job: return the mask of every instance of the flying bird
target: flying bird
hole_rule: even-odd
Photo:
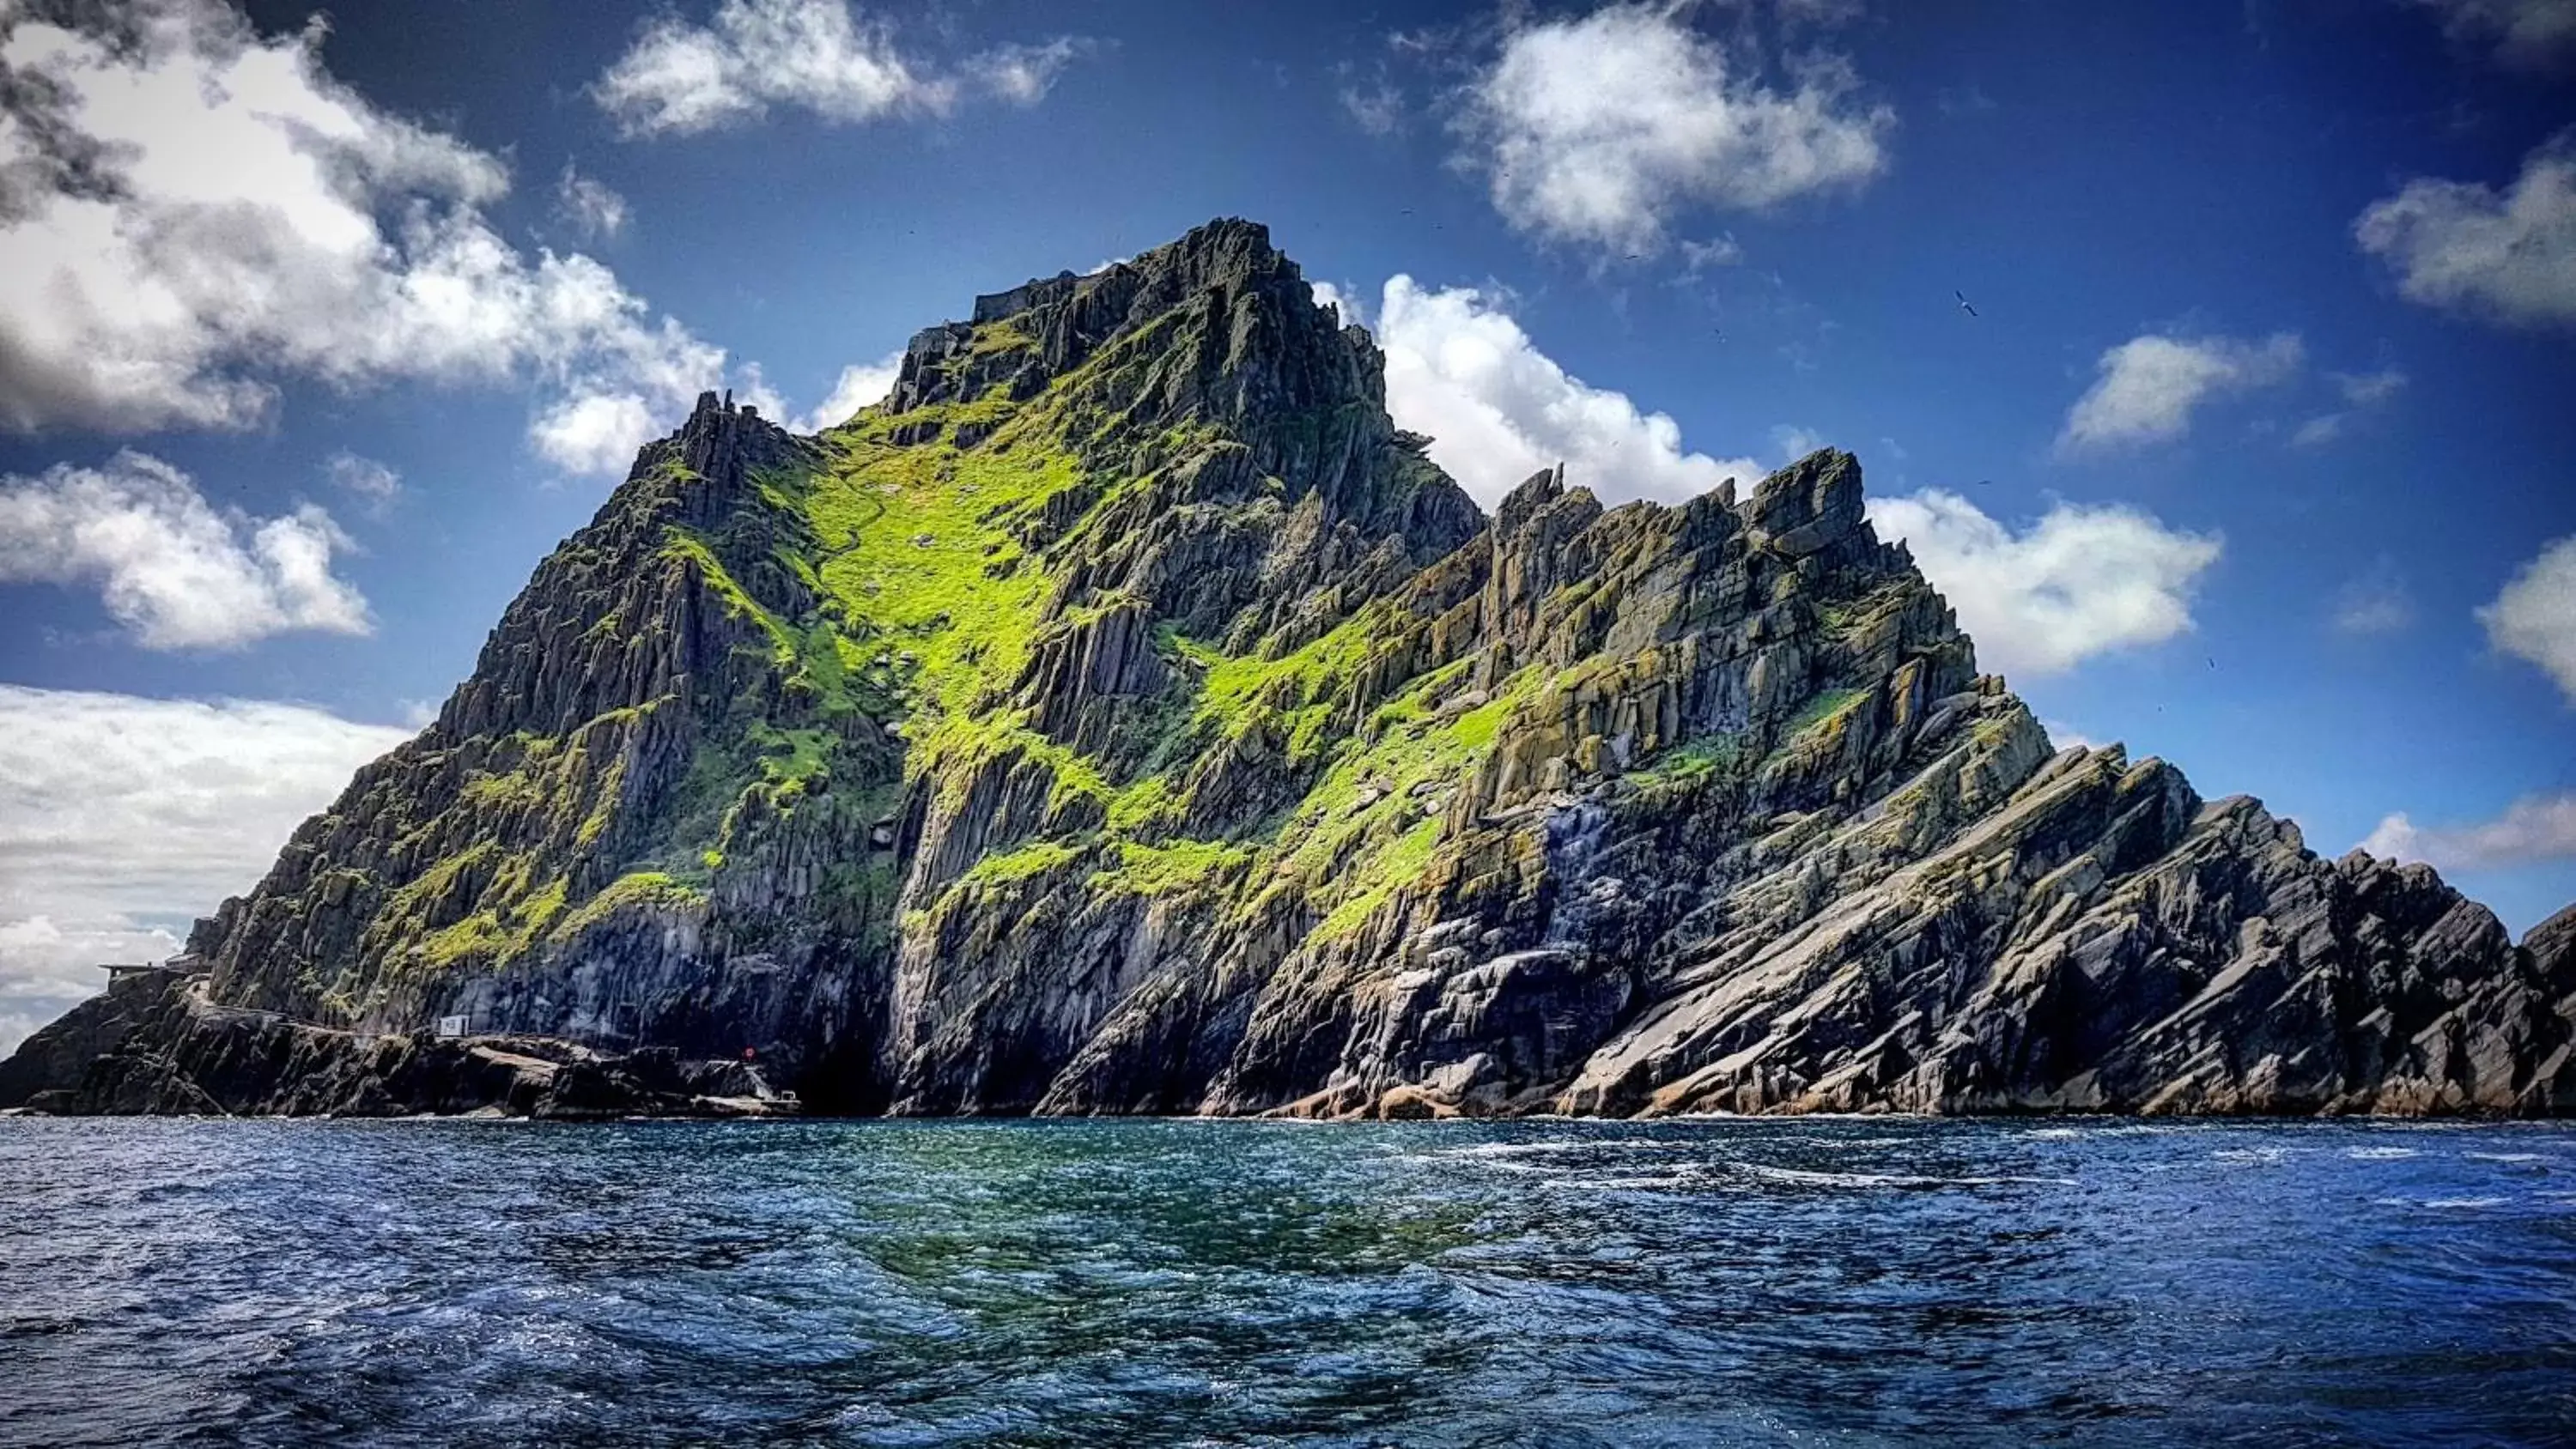
[[[1954,289],[1954,295],[1957,299],[1959,308],[1972,318],[1978,316],[1977,312],[1964,296],[1964,294]]]

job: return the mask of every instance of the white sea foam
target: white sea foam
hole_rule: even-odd
[[[1634,1151],[1638,1150],[1665,1151],[1686,1150],[1694,1144],[1642,1137],[1558,1140],[1527,1142],[1491,1142],[1466,1145],[1451,1149],[1440,1155],[1451,1157],[1500,1158],[1567,1154],[1603,1150]]]
[[[2358,1147],[2347,1150],[2344,1155],[2349,1159],[2367,1161],[2395,1160],[2413,1157],[2419,1155],[2416,1149],[2393,1147]]]
[[[1699,1185],[1698,1175],[1689,1173],[1598,1177],[1549,1177],[1543,1186],[1559,1189],[1613,1191],[1618,1190],[1672,1189]]]
[[[1743,1169],[1754,1176],[1777,1182],[1826,1187],[1931,1189],[2016,1184],[2066,1186],[2078,1185],[2073,1179],[2011,1175],[1977,1176],[1951,1178],[1924,1175],[1818,1171],[1742,1163]]]

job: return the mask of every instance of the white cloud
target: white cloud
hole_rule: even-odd
[[[791,430],[802,433],[816,433],[845,422],[862,408],[886,399],[898,377],[903,354],[899,351],[868,364],[853,364],[845,366],[824,402],[790,424]]]
[[[1375,331],[1385,355],[1388,407],[1398,425],[1434,438],[1428,453],[1488,508],[1530,475],[1562,461],[1570,480],[1612,503],[1640,497],[1676,502],[1697,496],[1732,476],[1749,486],[1771,470],[1748,457],[1724,461],[1682,449],[1678,424],[1667,414],[1642,412],[1625,394],[1583,383],[1541,352],[1513,318],[1475,288],[1424,289],[1402,274],[1383,287]],[[1319,282],[1317,300],[1338,306],[1347,321],[1362,321],[1361,311],[1339,288]]]
[[[324,510],[310,504],[266,521],[212,507],[183,472],[151,456],[124,450],[96,470],[60,464],[37,477],[0,476],[0,583],[99,584],[106,609],[143,646],[154,649],[233,648],[287,630],[370,633],[365,602],[356,588],[331,572],[333,552],[351,545]]]
[[[2538,665],[2553,678],[2572,703],[2576,703],[2576,534],[2552,542],[2534,559],[2522,567],[2495,600],[2475,611],[2495,648]]]
[[[1814,430],[1785,424],[1772,427],[1771,434],[1782,454],[1784,463],[1794,462],[1826,446],[1826,439]]]
[[[2322,446],[2338,439],[2345,433],[2351,415],[2345,411],[2313,417],[2302,422],[2291,437],[2292,446],[2307,448]]]
[[[2298,371],[2305,354],[2298,336],[2282,332],[2260,342],[2217,337],[2191,339],[2152,334],[2139,336],[2105,352],[2098,361],[2099,378],[2071,409],[2057,444],[2062,452],[2170,440],[2186,434],[2193,410],[2219,395],[2279,383]]]
[[[19,78],[0,99],[0,426],[26,432],[61,427],[133,432],[183,426],[243,428],[265,420],[288,376],[350,389],[398,379],[528,383],[565,393],[632,392],[671,414],[720,377],[725,355],[666,318],[655,323],[608,269],[584,255],[522,254],[502,239],[482,211],[509,189],[504,163],[460,140],[385,113],[324,70],[321,26],[266,39],[214,0],[139,0],[83,13],[132,32],[124,38],[21,19],[0,40],[0,62]]]
[[[764,417],[784,423],[791,411],[784,397],[767,383],[763,370],[755,363],[744,366],[742,382],[737,389],[742,404],[755,409]]]
[[[1866,12],[1865,0],[1775,0],[1775,12],[1784,29],[1795,29],[1800,27],[1831,28],[1846,25],[1860,18]]]
[[[1467,160],[1487,176],[1493,205],[1514,226],[1550,238],[1640,254],[1659,249],[1676,214],[1692,205],[1758,210],[1813,192],[1858,188],[1886,167],[1883,139],[1895,122],[1892,109],[1855,102],[1856,80],[1847,63],[1816,55],[1799,65],[1786,92],[1764,84],[1721,45],[1684,24],[1681,6],[1621,3],[1579,17],[1523,26],[1507,35],[1497,60],[1471,85],[1458,127],[1472,149]]]
[[[2412,624],[2416,611],[2411,591],[2391,560],[2382,559],[2367,573],[2346,583],[2337,593],[2332,618],[2335,629],[2357,637],[2399,632]]]
[[[1679,244],[1688,273],[1695,274],[1712,267],[1738,265],[1743,259],[1742,249],[1730,233],[1710,242],[1700,242],[1686,239]]]
[[[2358,847],[2373,855],[2405,862],[2422,862],[2446,871],[2506,867],[2542,861],[2576,859],[2576,791],[2520,798],[2496,819],[2454,827],[2418,827],[2405,812],[2386,816]]]
[[[1364,306],[1357,295],[1358,289],[1353,284],[1332,282],[1324,280],[1310,280],[1310,288],[1318,304],[1336,309],[1344,326],[1369,325]]]
[[[396,470],[381,462],[360,456],[344,449],[334,453],[323,462],[325,478],[335,487],[354,496],[370,512],[381,515],[402,492],[400,477]]]
[[[1868,517],[1882,537],[1905,540],[1924,574],[1943,594],[1975,641],[1983,668],[2026,676],[2060,673],[2098,654],[2162,642],[2193,628],[2189,602],[2200,575],[2221,555],[2220,538],[2167,528],[2151,515],[2127,506],[2058,503],[2028,529],[2015,533],[1956,493],[1936,489],[1868,502]]]
[[[1008,43],[969,58],[963,69],[970,81],[1002,100],[1022,106],[1034,105],[1045,97],[1065,67],[1086,50],[1086,43],[1069,37],[1059,37],[1038,45]]]
[[[2332,372],[2325,374],[2348,405],[2346,409],[2311,417],[2300,424],[2290,439],[2292,446],[2306,448],[2323,446],[2345,437],[2357,417],[2386,403],[2407,385],[2409,377],[2400,370],[2390,368],[2367,374]]]
[[[631,218],[630,206],[621,194],[594,178],[582,175],[568,162],[558,181],[555,200],[556,214],[569,223],[584,240],[611,239],[620,234]]]
[[[610,475],[625,472],[641,447],[659,433],[653,408],[644,397],[631,392],[603,392],[572,395],[540,415],[531,425],[531,444],[539,455],[563,471],[576,474]]]
[[[402,730],[351,722],[314,709],[275,703],[173,701],[0,685],[0,1054],[31,1030],[102,986],[98,962],[152,960],[177,950],[189,920],[256,882],[298,822],[335,797],[355,768],[406,737]]]
[[[1393,135],[1403,127],[1405,116],[1404,94],[1390,81],[1382,76],[1370,85],[1347,84],[1338,91],[1338,99],[1345,112],[1367,134],[1381,137]]]
[[[2576,132],[2570,130],[2533,149],[2510,188],[2501,193],[2484,184],[2419,178],[2365,210],[2354,225],[2360,247],[2395,269],[2401,294],[2416,302],[2522,326],[2576,325]]]
[[[2355,407],[2373,407],[2390,400],[2407,385],[2410,379],[2402,370],[2387,368],[2372,373],[2360,374],[2333,372],[2326,374],[2347,402]]]
[[[2102,748],[2103,742],[2081,732],[2074,727],[2059,721],[2042,719],[2040,723],[2051,742],[2058,749],[2080,748],[2087,749]]]
[[[109,963],[142,963],[164,959],[182,949],[184,922],[145,925],[123,916],[60,923],[47,915],[39,914],[17,919],[0,918],[0,1058],[5,1058],[29,1035],[106,985],[98,966]]]
[[[1400,274],[1385,283],[1375,327],[1386,364],[1388,407],[1399,426],[1431,436],[1430,455],[1489,509],[1529,475],[1563,460],[1568,478],[1614,504],[1638,497],[1673,502],[1698,496],[1731,475],[1749,488],[1772,470],[1750,457],[1721,460],[1683,449],[1678,424],[1666,414],[1642,412],[1627,396],[1571,378],[1486,294],[1462,287],[1428,292]],[[2018,536],[1953,493],[1929,492],[1870,502],[1869,515],[1883,536],[1907,539],[1926,574],[1948,597],[1990,668],[2054,674],[2098,653],[2161,641],[2190,629],[2190,590],[2221,550],[2218,538],[2167,529],[2151,516],[2120,506],[2059,505]],[[1772,430],[1773,443],[1792,461],[1820,444],[1815,434],[1785,424]],[[1338,306],[1347,321],[1368,321],[1342,286],[1313,283],[1318,302]]]
[[[2420,4],[2443,12],[2446,30],[2457,39],[2493,44],[2497,59],[2510,65],[2538,67],[2576,50],[2576,0],[2416,0]]]
[[[887,23],[855,9],[845,0],[724,0],[707,26],[666,15],[647,23],[631,47],[591,86],[591,96],[629,137],[698,133],[759,119],[774,105],[805,109],[826,120],[850,124],[898,114],[947,115],[971,92],[1022,106],[1038,102],[1082,45],[1064,37],[1036,45],[1009,44],[970,58],[953,74],[943,74],[901,52]]]

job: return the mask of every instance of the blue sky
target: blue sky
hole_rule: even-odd
[[[1903,533],[1998,667],[2058,732],[2177,760],[2205,794],[2256,793],[2330,855],[2359,843],[2433,862],[2520,931],[2576,895],[2576,541],[2576,301],[2576,11],[2561,0],[2270,0],[2128,5],[1781,0],[1665,5],[845,5],[842,0],[691,0],[625,14],[605,5],[349,4],[310,27],[304,6],[155,0],[121,48],[0,4],[0,61],[21,77],[0,152],[0,1046],[95,985],[87,961],[165,952],[173,929],[255,878],[291,825],[455,685],[508,597],[701,386],[733,386],[798,419],[865,401],[907,335],[1021,279],[1129,255],[1219,214],[1252,216],[1388,348],[1394,411],[1483,500],[1557,458],[1604,497],[1677,497],[1824,443],[1861,455],[1883,531]]]

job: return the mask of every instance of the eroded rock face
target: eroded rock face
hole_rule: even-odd
[[[2203,802],[2174,768],[2112,749],[2054,750],[1909,560],[1867,525],[1859,462],[1832,449],[1685,504],[1606,507],[1558,469],[1528,479],[1487,520],[1384,412],[1379,351],[1323,307],[1259,226],[1223,221],[1101,273],[1029,282],[915,338],[889,400],[807,439],[711,397],[537,573],[434,726],[366,771],[191,941],[214,969],[203,998],[102,999],[0,1066],[0,1098],[60,1110],[356,1110],[576,1103],[608,1072],[664,1105],[733,1095],[685,1064],[756,1056],[774,1083],[826,1111],[1390,1115],[1727,1111],[2562,1112],[2576,1104],[2576,913],[2515,942],[2424,868],[2318,857],[2251,799]],[[411,1034],[445,1014],[496,1040],[461,1048]]]
[[[371,1035],[324,1028],[271,1013],[212,1004],[199,984],[170,975],[125,981],[31,1037],[32,1059],[47,1063],[46,1080],[12,1093],[10,1105],[39,1113],[91,1115],[257,1115],[382,1117],[427,1114],[520,1116],[557,1120],[595,1120],[636,1116],[747,1117],[795,1114],[796,1099],[773,1090],[754,1063],[692,1060],[665,1046],[608,1054],[554,1037]]]

